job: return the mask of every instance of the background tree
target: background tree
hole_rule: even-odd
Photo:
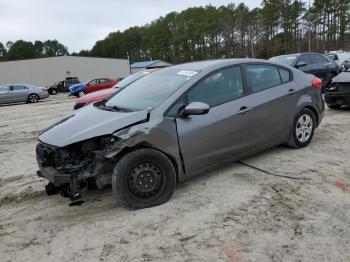
[[[6,59],[7,51],[4,45],[0,42],[0,61],[2,61]]]
[[[35,58],[35,48],[33,44],[31,42],[27,42],[22,40],[19,40],[14,43],[13,43],[8,51],[7,55],[7,59],[9,60],[26,59]]]

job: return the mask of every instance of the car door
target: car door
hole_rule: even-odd
[[[311,54],[310,56],[312,61],[314,73],[315,77],[316,76],[324,81],[326,81],[328,80],[329,72],[329,62],[326,58],[321,55],[317,54]]]
[[[90,81],[86,84],[85,91],[87,93],[89,93],[97,91],[98,89],[99,80],[97,79],[95,79]]]
[[[266,64],[246,64],[244,71],[246,75],[248,84],[250,91],[245,107],[249,108],[249,120],[254,123],[253,128],[259,132],[253,132],[250,137],[251,142],[257,146],[268,147],[268,146],[286,142],[290,134],[290,130],[294,117],[298,90],[293,81],[293,77],[292,73],[289,69],[282,67]]]
[[[205,115],[190,116],[185,118],[176,117],[179,145],[185,163],[186,173],[194,173],[215,164],[217,164],[252,149],[255,145],[251,142],[251,137],[260,133],[255,128],[255,124],[250,121],[250,114],[246,112],[247,99],[243,82],[242,71],[240,66],[229,67],[210,74],[192,88],[185,94],[184,101],[180,100],[168,111],[173,113],[181,107],[181,103],[202,102],[208,104],[210,107],[209,113]]]
[[[110,88],[111,86],[111,80],[107,79],[100,79],[99,82],[99,90],[104,89]]]
[[[29,93],[28,91],[29,91],[28,87],[27,87],[23,85],[12,85],[10,91],[11,93],[12,101],[27,101]]]
[[[11,101],[10,86],[0,86],[0,103],[4,103],[9,102]]]
[[[313,66],[312,61],[309,55],[305,54],[301,54],[297,59],[295,65],[295,67],[305,73],[312,74],[314,74],[314,70]]]

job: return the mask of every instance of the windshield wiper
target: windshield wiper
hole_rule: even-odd
[[[127,108],[125,108],[118,106],[114,105],[116,106],[104,106],[107,107],[114,109],[113,110],[125,112],[132,112],[132,110]]]

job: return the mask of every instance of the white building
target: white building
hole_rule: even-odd
[[[99,58],[70,56],[62,56],[58,57],[54,57],[34,59],[0,62],[0,85],[12,83],[23,83],[41,86],[48,86],[59,80],[63,80],[67,77],[78,77],[81,82],[85,82],[92,79],[105,77],[110,78],[123,78],[130,75],[129,61],[124,59]]]

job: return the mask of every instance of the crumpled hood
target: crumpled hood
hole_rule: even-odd
[[[92,105],[90,105],[74,112],[51,126],[39,136],[39,140],[44,143],[58,147],[62,147],[96,137],[112,134],[116,131],[141,121],[145,121],[147,118],[148,112],[147,110],[132,112],[114,112],[101,110]]]
[[[81,84],[76,84],[69,87],[69,90],[71,93],[78,92],[84,89],[86,84],[84,83],[79,83]]]

